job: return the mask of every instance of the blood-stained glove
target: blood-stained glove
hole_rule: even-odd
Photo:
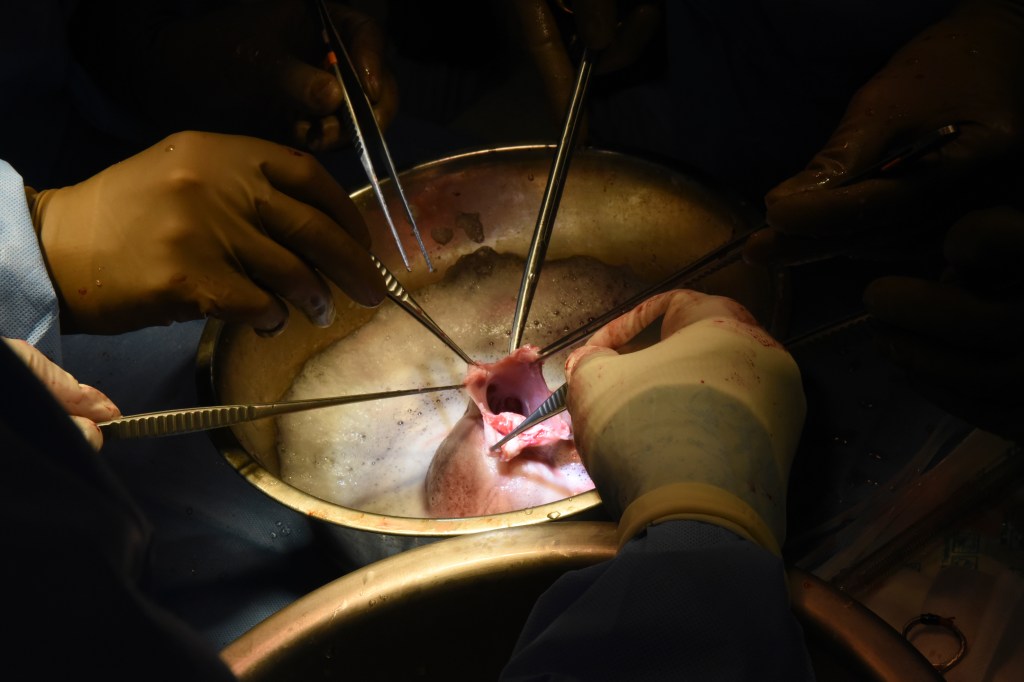
[[[749,261],[787,263],[840,253],[871,257],[903,253],[929,230],[935,244],[956,217],[987,202],[1004,190],[1006,177],[1021,167],[1024,150],[1024,4],[1021,0],[969,0],[943,20],[925,30],[896,53],[884,67],[855,94],[833,136],[805,170],[769,192],[766,198],[769,229],[753,236],[744,254]],[[864,171],[894,152],[949,124],[959,126],[958,136],[898,170],[839,187],[842,180]]]
[[[115,0],[101,3],[86,3],[78,10],[71,30],[77,56],[104,87],[165,133],[188,129],[247,134],[285,142],[318,152],[349,143],[349,132],[337,115],[344,99],[335,75],[324,68],[325,52],[318,15],[313,2],[306,0],[213,3],[213,9],[195,2],[196,9],[167,8],[165,3]],[[374,19],[345,4],[327,3],[382,128],[393,119],[398,107],[398,87],[384,57],[386,39]]]
[[[915,387],[939,406],[977,426],[1012,440],[1024,440],[1024,400],[1020,388],[1024,379],[1024,352],[1019,341],[1024,333],[1024,271],[1020,270],[1024,253],[1024,211],[1006,205],[971,212],[956,223],[947,234],[944,243],[948,267],[939,281],[907,277],[886,277],[871,282],[865,293],[865,305],[876,324],[879,349],[907,371]]]
[[[108,397],[93,387],[78,383],[72,376],[25,341],[0,337],[0,338],[46,387],[66,411],[92,447],[97,451],[102,447],[103,437],[97,424],[120,416],[120,411]]]
[[[255,138],[208,133],[180,132],[76,185],[29,194],[33,220],[61,306],[61,332],[110,334],[208,316],[249,325],[268,335],[282,330],[289,316],[285,300],[306,314],[315,325],[326,326],[333,322],[335,307],[325,276],[360,305],[375,306],[386,296],[385,283],[370,258],[368,232],[355,204],[320,163],[307,153]]]
[[[785,539],[788,474],[804,422],[806,403],[799,371],[792,357],[756,321],[744,307],[731,299],[678,289],[655,296],[603,328],[567,358],[568,405],[580,454],[610,514],[619,519],[620,541],[624,543],[647,526],[671,519],[692,519],[723,526],[778,554]],[[624,354],[616,352],[663,315],[659,343]]]

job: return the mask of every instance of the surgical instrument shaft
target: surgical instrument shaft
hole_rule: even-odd
[[[125,416],[98,424],[106,440],[117,440],[168,436],[209,430],[274,416],[308,410],[375,400],[462,389],[463,383],[443,386],[389,391],[382,392],[279,402],[213,406],[170,410]]]
[[[584,325],[548,345],[540,351],[538,359],[542,359],[589,336],[604,325],[648,298],[673,286],[685,283],[688,279],[705,273],[712,265],[716,268],[724,267],[740,260],[745,242],[750,235],[759,230],[770,227],[766,222],[745,232],[709,252],[697,260]],[[859,173],[840,181],[837,186],[842,187],[873,176],[883,176],[890,173],[954,138],[959,133],[959,127],[953,123],[934,130],[916,142],[893,153]],[[838,254],[829,254],[821,258],[831,257]]]
[[[513,353],[521,343],[525,325],[547,249],[579,130],[579,122],[585,96],[593,66],[593,55],[590,49],[585,49],[580,60],[574,85],[568,105],[561,135],[552,164],[525,266],[512,325],[508,353]]]
[[[605,325],[647,299],[687,280],[698,275],[711,266],[724,267],[739,260],[747,238],[754,230],[743,233],[709,252],[700,258],[657,283],[649,287],[578,328],[546,346],[539,353],[538,360],[542,360],[548,356],[586,338]]]
[[[337,78],[344,94],[344,107],[352,130],[353,142],[380,208],[390,229],[398,251],[407,270],[412,269],[384,195],[373,157],[376,153],[398,195],[413,234],[430,272],[435,271],[395,169],[390,153],[370,102],[359,80],[357,73],[343,42],[332,20],[324,0],[316,0],[322,26],[322,39],[328,51],[327,59]]]
[[[518,425],[511,431],[490,447],[490,451],[496,451],[512,439],[541,422],[567,409],[566,396],[568,389],[568,384],[564,383],[550,395],[550,396]]]
[[[371,254],[374,264],[385,279],[386,288],[389,298],[400,307],[408,312],[415,319],[464,360],[468,365],[476,365],[475,361],[443,331],[411,296],[398,280],[386,267],[380,260]]]
[[[567,395],[568,387],[567,382],[561,385],[515,428],[490,447],[491,452],[497,450],[513,438],[521,434],[530,428],[567,409]],[[834,334],[864,323],[868,320],[868,314],[859,312],[788,339],[783,344],[790,352],[798,350],[802,346],[827,338]]]

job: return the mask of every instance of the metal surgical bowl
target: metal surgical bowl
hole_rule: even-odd
[[[589,149],[579,151],[572,161],[547,253],[548,260],[586,254],[611,265],[627,266],[650,283],[660,281],[731,238],[759,224],[760,216],[748,207],[676,171],[624,154]],[[436,270],[428,274],[411,234],[405,247],[414,260],[413,272],[406,271],[369,187],[352,195],[368,222],[376,254],[414,296],[418,288],[440,280],[447,269],[461,256],[485,246],[523,256],[528,252],[554,149],[541,145],[491,149],[461,154],[415,167],[401,175],[403,186]],[[210,321],[204,331],[198,355],[200,397],[209,403],[271,402],[282,398],[307,358],[366,323],[375,312],[355,305],[336,290],[337,321],[328,329],[316,328],[296,313],[281,336],[261,339],[247,327]],[[448,536],[537,523],[594,509],[601,504],[596,492],[591,491],[539,507],[483,517],[448,519],[394,517],[345,507],[320,499],[279,480],[276,447],[276,421],[264,419],[210,434],[232,466],[261,491],[289,507],[338,526],[390,536]],[[770,330],[778,330],[785,307],[781,277],[737,263],[722,267],[701,280],[698,288],[730,296],[744,303]],[[479,242],[464,226],[467,215],[483,229]]]
[[[536,598],[562,573],[610,559],[617,549],[616,527],[613,523],[569,522],[508,529],[448,539],[403,553],[345,575],[303,597],[263,621],[225,648],[220,655],[242,682],[284,682],[290,680],[420,680],[495,680],[507,660]],[[813,575],[797,569],[789,569],[788,580],[792,609],[803,629],[817,677],[832,682],[942,680],[926,658],[889,625],[858,602]]]

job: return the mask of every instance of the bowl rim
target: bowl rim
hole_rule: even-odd
[[[250,483],[276,501],[307,516],[346,528],[400,536],[443,537],[525,526],[572,517],[590,519],[580,516],[583,512],[598,511],[597,518],[605,519],[606,515],[600,512],[602,502],[596,488],[546,504],[498,514],[458,518],[424,518],[387,515],[355,509],[324,500],[287,483],[261,464],[241,443],[230,428],[207,431],[215,447],[233,468]],[[218,404],[215,373],[218,341],[227,324],[210,317],[205,323],[197,349],[195,365],[198,397],[202,404]],[[511,153],[555,149],[555,144],[538,143],[482,147],[465,150],[418,164],[403,171],[399,175],[426,171],[441,165]],[[727,191],[692,175],[640,155],[595,147],[586,147],[580,151],[589,155],[623,158],[634,164],[651,167],[676,176],[730,203],[741,203]],[[773,277],[773,285],[780,291],[772,313],[773,324],[785,323],[788,280],[783,270]],[[353,198],[370,191],[369,185],[350,192]],[[750,213],[749,207],[736,206],[737,212]],[[752,213],[745,218],[753,222],[756,217]]]
[[[414,601],[427,590],[462,585],[486,576],[507,576],[515,572],[561,569],[557,574],[611,560],[619,550],[617,524],[609,521],[569,522],[525,528],[503,529],[445,540],[406,551],[345,574],[290,603],[224,647],[219,654],[239,680],[265,679],[269,672],[331,637],[330,629],[343,622],[355,622],[385,602]],[[846,663],[850,671],[881,682],[942,679],[928,659],[893,627],[854,597],[811,572],[789,564],[784,568],[791,609],[803,628],[806,639]]]

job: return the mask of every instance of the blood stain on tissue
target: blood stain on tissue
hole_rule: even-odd
[[[539,348],[527,344],[500,361],[471,368],[465,382],[470,399],[465,413],[436,451],[427,474],[426,485],[428,509],[435,517],[461,517],[501,513],[548,503],[590,490],[594,486],[581,462],[572,438],[570,417],[564,412],[534,426],[505,444],[497,453],[489,448],[517,426],[550,395],[551,391],[544,379],[538,359]]]

